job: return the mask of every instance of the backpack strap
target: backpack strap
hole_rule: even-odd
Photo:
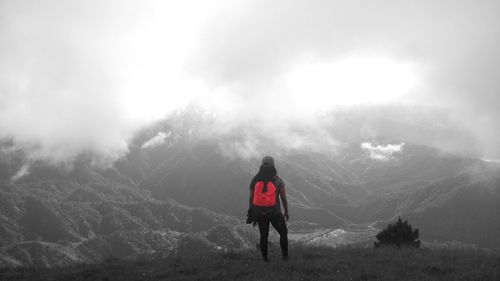
[[[281,192],[281,188],[278,188],[278,186],[277,181],[281,178],[277,175],[275,176],[274,176],[273,180],[273,184],[274,184],[279,194]]]
[[[275,175],[271,181],[275,186],[276,188],[277,186],[277,181],[279,178],[279,177],[277,174],[276,177]],[[263,184],[263,188],[262,190],[263,192],[267,192],[267,184],[268,182],[264,180],[262,180]],[[256,182],[257,184],[257,181]]]

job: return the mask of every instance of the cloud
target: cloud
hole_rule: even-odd
[[[193,11],[190,18],[182,18],[191,3],[180,4],[152,1],[138,3],[134,1],[50,1],[42,3],[37,1],[24,1],[18,2],[0,1],[0,110],[0,138],[11,139],[26,151],[29,158],[33,160],[41,159],[56,163],[71,161],[81,152],[90,152],[96,157],[113,160],[128,152],[127,142],[138,128],[163,116],[170,111],[191,102],[199,92],[195,79],[187,79],[183,66],[188,51],[192,49],[192,30],[196,24],[198,14]]]
[[[325,147],[337,141],[332,139],[317,117],[346,104],[356,107],[356,100],[378,104],[392,102],[413,106],[438,107],[447,112],[446,121],[469,132],[478,147],[473,152],[488,158],[500,158],[500,112],[500,79],[500,1],[477,1],[322,1],[222,1],[56,1],[0,1],[0,138],[8,138],[27,151],[30,159],[44,159],[55,163],[70,161],[83,151],[112,161],[127,152],[129,139],[140,127],[192,102],[197,102],[214,109],[224,130],[242,128],[241,124],[262,124],[256,129],[286,141],[287,146]],[[464,151],[473,146],[469,138],[461,142],[453,134],[433,145],[445,148],[451,146]],[[381,134],[370,126],[361,125],[373,134]],[[422,142],[416,136],[406,141]],[[245,144],[250,154],[254,145]],[[302,126],[311,130],[298,130]]]
[[[222,153],[229,158],[257,159],[267,155],[280,155],[291,151],[310,152],[319,152],[332,155],[336,154],[340,144],[336,139],[326,128],[319,124],[297,123],[291,126],[288,122],[277,125],[273,122],[266,124],[261,124],[255,125],[241,124],[237,130],[239,134],[235,136],[231,134],[235,129],[226,129],[221,131],[218,122],[215,126],[214,132],[225,140],[218,143]]]
[[[395,144],[377,145],[375,147],[372,143],[366,142],[365,142],[361,144],[361,148],[369,153],[369,157],[375,160],[385,161],[389,160],[393,157],[395,153],[398,153],[402,151],[404,144],[405,143]]]
[[[172,133],[170,132],[166,133],[162,132],[158,132],[157,135],[147,141],[142,144],[141,148],[150,148],[155,147],[164,143],[168,137],[170,137]]]
[[[30,171],[30,165],[26,163],[21,166],[21,167],[11,178],[11,182],[14,182],[25,176],[29,175]]]
[[[394,61],[415,65],[420,80],[411,91],[397,99],[398,102],[435,107],[439,107],[453,117],[455,126],[464,128],[473,135],[479,147],[479,154],[498,158],[500,154],[500,114],[498,110],[500,106],[500,79],[500,53],[496,51],[500,46],[500,1],[314,1],[254,1],[240,5],[233,5],[206,26],[202,42],[205,52],[198,58],[202,74],[210,78],[214,85],[230,87],[234,95],[238,97],[243,108],[256,108],[263,104],[279,104],[277,114],[299,114],[310,102],[317,106],[307,112],[308,119],[317,107],[326,104],[332,110],[341,100],[331,102],[324,98],[315,98],[314,85],[306,86],[301,96],[306,103],[293,102],[287,90],[283,90],[281,77],[309,57],[313,61],[335,63],[349,57],[387,57]],[[469,144],[463,143],[461,150],[468,150]],[[360,79],[356,85],[366,83]],[[392,77],[395,83],[400,80],[396,77]]]
[[[482,159],[483,161],[491,163],[498,163],[496,164],[500,163],[500,159]]]

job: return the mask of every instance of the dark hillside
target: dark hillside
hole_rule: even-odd
[[[243,249],[253,247],[258,239],[258,230],[242,223],[247,209],[249,182],[259,165],[258,152],[271,151],[276,158],[277,168],[286,185],[291,217],[290,236],[297,241],[318,245],[331,246],[369,241],[388,222],[399,216],[409,219],[421,232],[421,240],[425,242],[444,242],[455,241],[480,247],[500,249],[500,225],[498,221],[500,194],[500,164],[443,153],[433,148],[410,143],[403,139],[374,137],[336,145],[319,144],[312,149],[287,145],[261,133],[250,125],[224,132],[213,132],[213,118],[199,112],[186,110],[158,122],[138,133],[130,143],[130,151],[111,166],[96,165],[92,152],[80,154],[70,165],[55,166],[49,162],[29,160],[24,151],[8,142],[0,142],[0,267],[17,266],[66,266],[83,262],[100,263],[109,257],[133,259],[140,255],[169,256],[189,247],[191,240],[210,249]],[[297,127],[298,132],[308,133],[307,129]]]

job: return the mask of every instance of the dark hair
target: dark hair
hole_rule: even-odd
[[[264,183],[263,193],[267,191],[267,182],[272,181],[273,181],[277,174],[277,170],[273,167],[265,166],[261,165],[259,169],[259,172],[256,174],[255,179],[257,181],[263,181]]]

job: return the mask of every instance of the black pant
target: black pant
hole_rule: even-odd
[[[260,235],[260,247],[263,258],[267,261],[268,251],[268,244],[269,226],[270,222],[272,225],[280,235],[280,244],[283,256],[284,257],[288,257],[288,250],[287,227],[283,215],[278,213],[279,214],[269,214],[257,217],[257,219]]]

